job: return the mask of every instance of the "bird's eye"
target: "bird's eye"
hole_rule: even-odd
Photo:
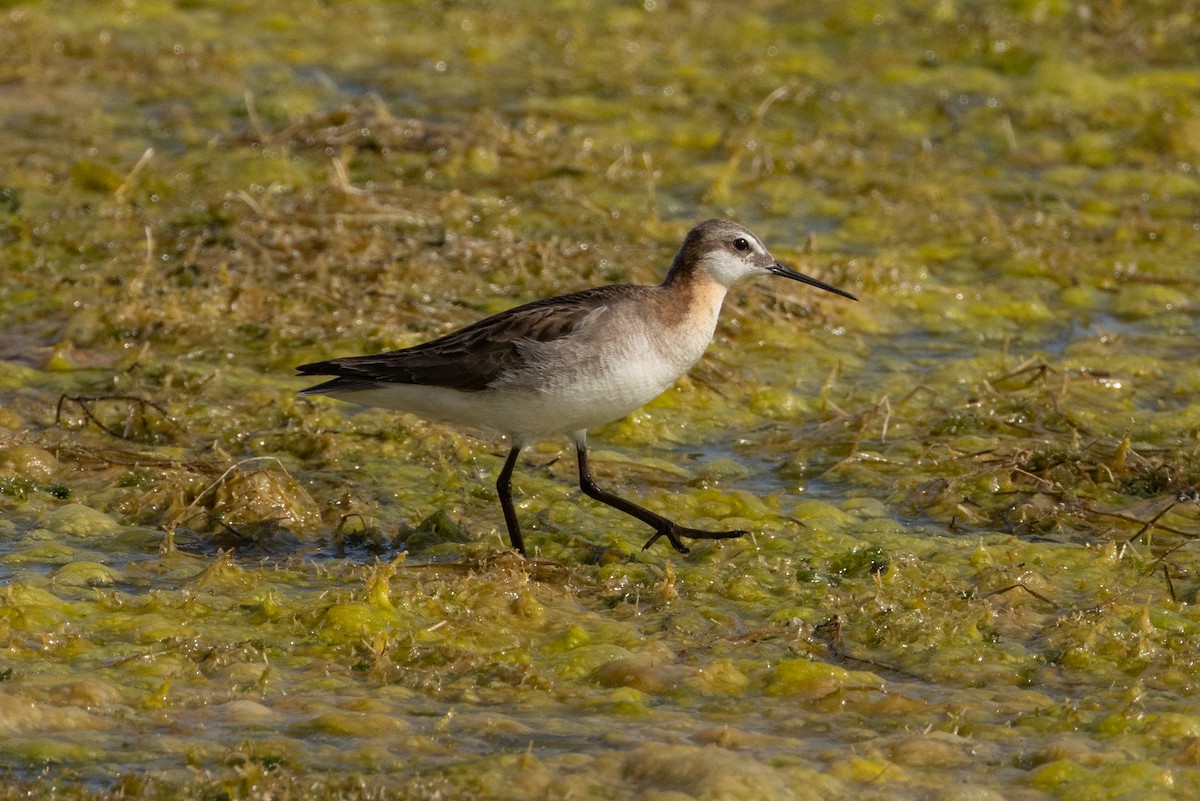
[[[748,251],[750,248],[749,242],[744,238],[738,237],[740,238],[735,239],[733,243],[734,248],[738,251]]]

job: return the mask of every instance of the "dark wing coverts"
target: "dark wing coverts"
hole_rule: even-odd
[[[638,287],[620,285],[596,288],[526,304],[485,319],[440,338],[410,348],[373,355],[333,359],[299,366],[298,375],[323,375],[337,378],[302,391],[303,396],[364,390],[388,383],[438,386],[463,391],[482,391],[502,375],[525,366],[526,361],[518,345],[523,342],[550,342],[573,333],[586,316],[603,306],[631,295]]]

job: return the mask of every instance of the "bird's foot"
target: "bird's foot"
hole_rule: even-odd
[[[666,537],[673,548],[680,553],[688,553],[690,549],[683,544],[680,538],[684,537],[692,539],[727,539],[738,538],[746,535],[750,532],[744,530],[712,531],[690,528],[671,522],[659,528],[643,547],[643,551],[647,549],[661,537]]]

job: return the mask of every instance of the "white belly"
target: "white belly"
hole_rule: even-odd
[[[533,374],[520,373],[492,389],[468,392],[434,386],[391,384],[334,396],[350,402],[410,412],[435,421],[486,428],[526,441],[586,429],[622,418],[655,398],[672,385],[692,364],[647,355],[644,351],[638,355],[624,353],[602,362],[585,361],[553,369],[542,367]]]

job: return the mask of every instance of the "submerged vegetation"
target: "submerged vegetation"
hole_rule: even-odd
[[[1200,5],[1144,1],[1095,5],[1037,2],[643,4],[122,2],[0,2],[0,451],[0,798],[327,798],[1166,799],[1200,795],[1200,359],[1200,68]],[[565,441],[539,444],[515,485],[533,560],[508,553],[492,487],[505,444],[397,414],[296,397],[295,364],[413,344],[524,300],[601,283],[659,281],[681,236],[696,220],[720,214],[750,224],[780,258],[862,296],[855,305],[777,281],[736,289],[706,359],[662,399],[593,435],[598,479],[689,525],[753,530],[746,539],[640,551],[646,533],[636,522],[580,496]]]

